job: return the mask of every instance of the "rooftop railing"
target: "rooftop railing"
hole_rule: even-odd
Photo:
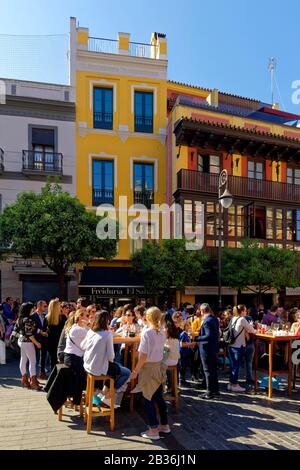
[[[88,42],[88,51],[102,53],[119,54],[119,40],[107,39],[103,38],[89,37]],[[145,43],[130,42],[129,45],[128,55],[135,57],[150,58],[156,59],[158,52],[158,46]]]

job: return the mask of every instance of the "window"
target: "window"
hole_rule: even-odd
[[[249,160],[248,163],[248,178],[262,180],[263,178],[263,163]]]
[[[231,237],[243,237],[244,235],[244,223],[243,206],[231,206],[228,210],[228,236]]]
[[[104,203],[113,204],[114,202],[114,172],[113,161],[101,160],[93,160],[93,166],[92,168],[93,172],[92,183],[93,181],[92,194],[92,202],[93,206],[97,206]]]
[[[266,238],[268,239],[272,239],[274,238],[273,219],[273,209],[271,208],[267,208],[266,213]]]
[[[134,100],[134,126],[135,132],[153,133],[153,92],[147,92],[135,91]]]
[[[291,168],[287,168],[287,183],[293,184],[300,185],[300,169]]]
[[[286,237],[287,241],[300,241],[300,211],[299,209],[295,210],[289,209],[286,213]]]
[[[153,164],[138,163],[134,163],[134,203],[139,204],[144,204],[147,208],[151,208],[151,206],[154,202],[154,168]]]
[[[197,159],[197,170],[201,172],[208,173],[219,174],[220,172],[220,158],[219,156],[211,155],[202,155],[198,152]]]
[[[32,146],[32,153],[29,153],[28,158],[28,169],[31,169],[43,171],[55,171],[58,165],[57,156],[55,153],[55,129],[37,128],[32,128],[32,134],[31,138]]]
[[[276,236],[276,240],[282,240],[283,238],[283,210],[281,209],[275,209],[275,220]]]
[[[113,90],[110,88],[94,87],[94,128],[105,129],[109,129],[109,130],[113,129]]]

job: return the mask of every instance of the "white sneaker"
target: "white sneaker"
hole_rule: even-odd
[[[227,390],[230,391],[232,391],[232,385],[230,382],[227,386]]]
[[[102,401],[101,402],[109,407],[111,406],[111,399],[109,398],[104,398],[100,400]],[[120,405],[114,404],[114,407],[115,409],[120,408]]]
[[[245,392],[246,390],[246,389],[242,387],[241,388],[239,384],[232,384],[231,387],[231,391],[236,392]]]

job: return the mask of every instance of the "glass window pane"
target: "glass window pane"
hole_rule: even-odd
[[[254,171],[254,162],[252,161],[248,161],[248,171]]]
[[[203,159],[202,155],[198,154],[197,157],[197,171],[199,171],[203,172]]]

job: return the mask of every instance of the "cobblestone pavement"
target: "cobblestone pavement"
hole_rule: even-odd
[[[132,415],[127,409],[116,410],[116,429],[114,433],[110,433],[107,418],[93,418],[92,434],[87,435],[83,421],[75,411],[68,409],[64,411],[63,421],[59,422],[46,400],[46,394],[21,388],[17,360],[12,361],[0,366],[0,449],[80,449],[131,450],[139,449],[150,450],[198,450],[251,449],[255,450],[266,449],[300,449],[300,392],[299,385],[290,398],[286,396],[286,390],[275,391],[273,399],[269,400],[263,391],[257,395],[233,394],[226,391],[227,376],[221,373],[221,397],[213,402],[204,401],[198,398],[199,391],[195,384],[180,389],[180,411],[177,416],[170,406],[169,416],[172,427],[172,435],[166,435],[159,441],[150,442],[140,437],[140,432],[145,430],[143,405],[137,401],[136,410]]]

